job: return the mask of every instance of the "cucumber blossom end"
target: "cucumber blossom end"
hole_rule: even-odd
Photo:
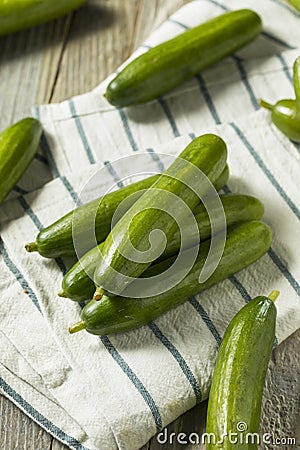
[[[272,300],[274,303],[280,294],[280,291],[276,290],[273,290],[268,296],[268,298]]]
[[[59,291],[57,295],[60,297],[67,298],[67,296],[64,290],[63,289]]]
[[[272,111],[273,107],[274,106],[262,99],[259,99],[259,102],[260,106],[264,108]]]
[[[103,296],[105,292],[103,288],[99,287],[100,288],[97,288],[93,296],[93,299],[97,301],[101,300],[101,299]]]
[[[83,321],[79,321],[70,326],[69,329],[68,328],[70,334],[73,334],[78,332],[86,328],[86,323]]]
[[[27,251],[29,253],[36,252],[38,251],[38,247],[36,243],[34,242],[32,242],[25,245],[26,252]]]

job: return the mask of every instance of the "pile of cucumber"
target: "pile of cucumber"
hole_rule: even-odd
[[[216,193],[228,182],[229,174],[226,143],[219,137],[210,133],[194,139],[162,174],[143,180],[81,206],[75,210],[79,238],[85,243],[85,224],[89,222],[90,216],[95,217],[95,235],[99,246],[89,248],[91,240],[87,239],[87,251],[64,276],[59,296],[86,303],[81,312],[81,320],[69,326],[69,333],[75,333],[84,329],[93,335],[107,335],[126,332],[142,326],[153,320],[197,294],[232,275],[258,260],[269,249],[272,239],[271,228],[261,221],[264,210],[262,203],[257,199],[248,195]],[[234,450],[235,442],[230,436],[238,436],[242,448],[257,449],[263,387],[266,373],[275,337],[276,311],[274,302],[279,293],[275,291],[268,297],[256,297],[240,310],[231,322],[222,341],[213,377],[208,407],[206,432],[215,439],[207,443],[207,448],[212,450],[221,449]],[[72,234],[73,211],[38,233],[35,242],[26,245],[27,252],[38,251],[43,257],[52,257],[77,255]],[[212,226],[207,197],[213,202],[217,197],[224,213],[227,236],[216,267],[204,282],[199,282],[199,277],[208,259],[212,241]],[[164,276],[180,256],[188,266],[192,250],[196,250],[196,256],[186,274],[170,286],[168,275]],[[133,204],[110,230],[114,212],[127,196],[139,192]],[[159,238],[151,241],[152,260],[147,259],[138,260],[134,251],[143,253],[149,250],[150,234],[159,229],[164,232],[166,243],[162,250]],[[168,213],[176,208],[176,219],[187,221],[183,229],[178,229],[177,224]],[[196,227],[191,226],[186,216],[187,206],[196,222]],[[217,236],[222,234],[224,224],[221,220],[213,230]],[[180,254],[182,235],[187,235],[186,247]],[[153,284],[157,290],[156,294],[148,290]],[[185,206],[176,201],[179,197]],[[207,194],[213,190],[215,197]]]
[[[91,333],[100,335],[124,332],[143,325],[193,296],[250,265],[264,254],[271,245],[272,233],[270,227],[261,221],[264,210],[262,203],[254,197],[237,194],[218,194],[226,221],[227,233],[225,246],[215,271],[205,282],[199,283],[199,276],[207,259],[211,244],[211,224],[208,212],[201,200],[207,193],[205,179],[211,183],[217,191],[225,185],[229,177],[226,143],[219,137],[209,133],[194,139],[164,173],[144,180],[108,194],[104,197],[81,206],[75,210],[80,239],[85,240],[85,224],[91,215],[96,216],[95,227],[98,247],[86,248],[86,252],[64,276],[59,296],[87,303],[82,310],[80,322],[73,325],[69,329],[71,333],[84,329]],[[76,255],[72,234],[72,217],[75,212],[71,212],[38,233],[35,242],[25,245],[28,252],[38,251],[42,256],[52,258]],[[196,257],[189,272],[177,283],[169,289],[164,289],[168,282],[168,277],[156,278],[174,264],[180,249],[182,231],[189,237],[181,257],[189,263],[190,248],[196,249]],[[146,262],[136,261],[135,251],[145,252],[149,246],[149,234],[158,229],[163,230],[167,243],[161,252],[161,243],[153,241],[152,251],[160,254]],[[197,229],[188,225],[179,231],[177,225],[167,212],[175,205],[178,219],[180,215],[185,219],[186,209],[175,204],[178,197],[193,213]],[[114,212],[127,195],[140,191],[141,195],[110,231],[110,225]],[[152,296],[149,287],[153,278],[158,294]],[[221,221],[213,233],[221,233],[224,226]]]

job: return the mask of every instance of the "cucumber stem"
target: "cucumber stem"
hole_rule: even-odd
[[[273,109],[273,105],[267,102],[262,99],[259,99],[259,102],[260,106],[269,110],[272,110]]]
[[[276,290],[273,290],[268,296],[268,298],[272,300],[274,303],[280,294],[280,291]]]
[[[34,242],[32,242],[25,245],[25,247],[26,251],[29,252],[29,253],[38,251],[38,247],[36,243]]]
[[[86,322],[82,321],[80,321],[70,326],[69,329],[68,328],[70,334],[73,334],[78,332],[86,328]]]
[[[105,292],[103,288],[99,287],[100,288],[97,288],[93,296],[93,299],[97,301],[101,300],[101,299],[103,296]]]
[[[67,296],[64,290],[63,289],[59,291],[57,295],[60,297],[68,298],[67,297]]]

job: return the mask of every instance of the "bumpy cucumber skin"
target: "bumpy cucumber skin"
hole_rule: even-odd
[[[114,213],[118,205],[125,199],[133,193],[139,190],[147,189],[158,180],[159,175],[154,175],[138,182],[112,192],[99,199],[97,199],[77,208],[76,213],[76,231],[77,239],[85,240],[87,232],[86,223],[90,217],[95,217],[95,232],[97,240],[99,243],[105,239],[109,233],[111,228],[111,221]],[[38,252],[43,256],[49,258],[53,258],[65,256],[74,256],[75,254],[72,231],[74,212],[71,211],[54,223],[45,228],[37,235],[36,242]],[[91,248],[87,247],[87,251]]]
[[[71,299],[74,301],[84,301],[92,298],[95,288],[93,281],[93,278],[95,269],[99,255],[99,250],[102,251],[103,243],[100,243],[98,247],[90,250],[78,261],[71,268],[64,277],[62,281],[62,291],[60,295]],[[218,191],[225,185],[229,177],[229,169],[227,164],[225,168],[220,176],[214,184],[215,189]],[[248,218],[257,219],[263,205],[260,204],[256,206],[254,205],[249,205],[248,214]],[[207,222],[207,214],[203,213],[203,207],[202,209],[202,216],[206,216],[206,222],[203,221],[203,227],[201,224],[201,234],[203,240],[210,235],[210,226]],[[174,253],[178,249],[179,243],[175,243],[174,239],[170,242],[170,251],[164,256],[166,257]],[[253,214],[257,214],[257,218],[250,215],[253,210]],[[240,206],[244,212],[244,207],[240,205]],[[105,238],[109,232],[109,228],[107,234],[103,237]],[[197,220],[201,221],[200,216]],[[102,234],[104,230],[101,228]],[[199,215],[201,212],[199,209]]]
[[[224,14],[183,33],[176,37],[151,49],[127,65],[109,84],[105,95],[109,102],[118,107],[122,107],[149,101],[164,94],[186,80],[192,77],[204,69],[216,63],[250,42],[261,33],[262,23],[260,18],[254,11],[243,9]]]
[[[62,291],[58,294],[61,296],[66,297],[74,301],[85,301],[92,298],[95,290],[93,279],[95,268],[99,257],[99,253],[103,249],[103,242],[96,247],[87,252],[81,259],[74,264],[64,276],[62,282]]]
[[[162,191],[169,192],[184,203],[192,210],[199,204],[200,199],[189,187],[189,183],[193,180],[194,186],[198,186],[200,196],[204,194],[203,182],[198,175],[197,168],[201,170],[211,181],[215,182],[225,168],[227,156],[227,150],[225,142],[218,136],[211,134],[207,134],[194,139],[148,191],[146,191],[117,223],[106,239],[102,251],[102,255],[96,268],[94,276],[94,281],[97,287],[103,289],[105,293],[115,293],[120,294],[133,279],[139,277],[152,262],[136,262],[131,255],[137,250],[142,252],[149,248],[149,235],[154,230],[163,230],[167,240],[172,237],[178,228],[177,223],[166,213],[170,206],[170,197],[162,195]],[[181,208],[177,209],[177,221],[181,214],[183,221],[187,212]],[[159,247],[156,243],[151,248]]]
[[[95,289],[93,281],[94,272],[99,255],[98,248],[94,248],[81,258],[67,273],[64,277],[62,283],[62,288],[65,296],[75,301],[83,301],[91,299]],[[252,220],[259,220],[263,216],[264,208],[261,202],[257,199],[251,196],[235,194],[225,194],[219,196],[223,205],[226,218],[227,227],[230,227],[237,223]],[[210,221],[206,210],[204,206],[200,204],[193,210],[197,222],[201,241],[208,239],[211,235],[211,230]],[[174,255],[178,252],[181,240],[179,233],[176,233],[168,242],[162,256],[158,260],[162,260]],[[195,245],[198,241],[198,236],[193,236],[193,231],[186,230],[186,233],[190,238],[191,245]],[[99,250],[101,251],[104,243],[100,243]]]
[[[258,446],[255,442],[246,443],[246,433],[258,433],[259,431],[262,395],[267,368],[275,338],[276,308],[274,302],[267,297],[261,296],[252,300],[237,313],[230,323],[225,333],[219,352],[213,376],[209,399],[207,416],[206,433],[212,433],[216,438],[216,443],[206,443],[207,450],[214,450],[218,449],[227,450],[257,450]],[[234,444],[225,438],[221,444],[222,436],[231,431],[243,436],[244,443]],[[244,433],[240,433],[237,427],[238,422],[243,422],[247,425],[247,429]]]
[[[67,13],[83,4],[86,0],[61,0],[57,1],[49,0],[7,0],[0,2],[0,35],[4,35],[30,27],[56,18]]]
[[[38,147],[42,131],[42,128],[40,122],[33,118],[25,118],[3,131],[0,135],[0,205],[25,171],[33,159]]]
[[[87,231],[87,223],[91,217],[95,217],[95,233],[98,244],[104,241],[111,230],[111,224],[112,218],[116,209],[120,203],[132,194],[147,189],[155,183],[158,179],[160,175],[155,175],[110,193],[103,197],[90,202],[76,209],[76,232],[77,238],[84,242],[86,246],[86,251],[88,251],[93,247],[94,243],[89,244],[86,239]],[[72,233],[72,229],[74,214],[73,210],[60,219],[41,230],[37,236],[35,244],[37,250],[42,257],[50,258],[76,256]],[[221,189],[226,183],[229,177],[229,170],[227,165],[214,185],[217,190]]]
[[[271,244],[272,234],[270,227],[260,221],[250,221],[235,227],[228,232],[224,253],[217,268],[213,274],[206,282],[199,284],[198,278],[207,256],[210,244],[209,240],[201,244],[197,260],[189,274],[178,284],[168,291],[154,297],[143,298],[109,297],[104,296],[100,301],[91,300],[83,309],[81,313],[81,318],[85,323],[86,329],[89,333],[97,335],[105,335],[125,332],[140,327],[153,320],[197,294],[250,265],[262,256],[267,251]],[[151,270],[151,274],[160,273],[172,264],[174,257],[169,259],[150,267],[143,275],[147,277],[147,272]]]

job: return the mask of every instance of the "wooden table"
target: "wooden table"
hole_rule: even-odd
[[[0,39],[0,104],[1,108],[0,129],[5,128],[17,120],[30,114],[30,109],[33,104],[59,102],[71,96],[89,91],[101,81],[129,56],[136,47],[168,16],[189,0],[91,0],[79,10],[53,22]],[[262,430],[277,437],[288,436],[297,438],[298,446],[289,447],[285,445],[268,446],[275,449],[297,448],[300,444],[300,360],[299,356],[300,330],[274,350],[267,377],[262,418]],[[8,400],[0,396],[0,450],[62,450],[67,448],[49,435],[19,410]],[[182,431],[188,433],[194,431],[200,434],[204,429],[206,401],[185,414],[168,427],[169,433]],[[183,448],[196,450],[204,447],[175,444],[161,446],[154,437],[142,450],[175,449]]]

